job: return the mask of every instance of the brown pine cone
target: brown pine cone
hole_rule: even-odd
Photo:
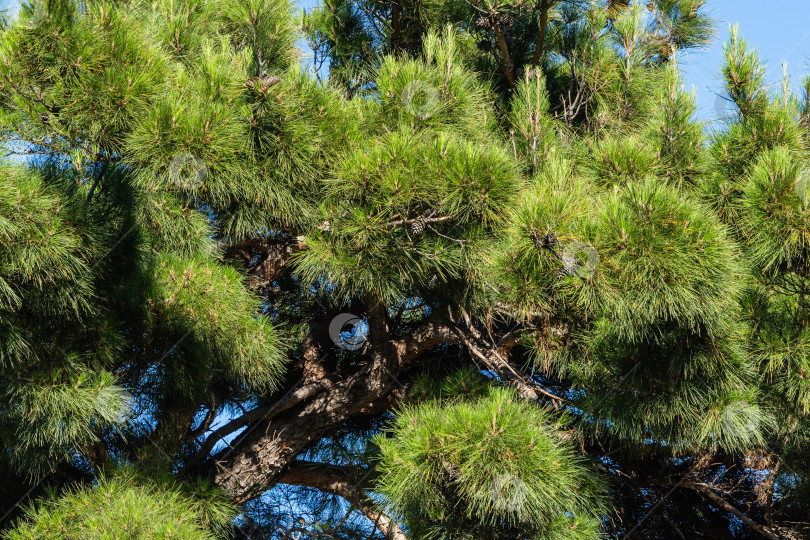
[[[268,88],[273,86],[281,81],[281,77],[277,76],[263,76],[261,80],[263,88]]]

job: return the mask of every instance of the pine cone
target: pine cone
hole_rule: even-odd
[[[505,26],[510,26],[515,23],[514,22],[514,18],[510,15],[506,14],[502,14],[499,19],[501,24]]]
[[[490,20],[486,17],[483,17],[483,16],[476,19],[475,23],[474,23],[476,27],[481,28],[483,29],[488,28],[491,26]]]
[[[247,79],[244,86],[255,91],[257,82],[261,85],[258,91],[265,94],[268,92],[269,88],[281,81],[281,77],[275,76],[268,76],[262,73],[262,77],[254,76]]]
[[[265,76],[261,79],[263,89],[264,88],[268,88],[273,86],[279,82],[281,81],[281,77],[277,76],[273,76],[269,77]]]
[[[567,254],[563,254],[561,258],[562,258],[563,268],[560,269],[557,274],[557,279],[562,279],[568,275],[577,275],[577,264],[578,262],[575,257]]]
[[[419,216],[412,222],[411,227],[412,233],[416,235],[420,234],[424,231],[426,223],[424,216]]]
[[[558,241],[555,234],[551,232],[546,233],[545,235],[541,235],[536,231],[532,231],[530,236],[535,245],[540,249],[553,249],[557,245]]]

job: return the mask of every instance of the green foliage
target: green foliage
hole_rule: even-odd
[[[705,332],[710,337],[721,333],[724,320],[730,315],[741,275],[735,246],[718,220],[698,205],[674,189],[661,184],[651,177],[629,186],[606,199],[599,213],[599,234],[595,242],[601,258],[599,273],[605,280],[597,285],[602,289],[603,307],[614,336],[632,340],[643,336],[648,327],[671,321],[686,329]]]
[[[90,540],[126,537],[141,540],[176,538],[187,540],[212,540],[226,537],[228,522],[235,516],[235,510],[219,493],[202,484],[193,488],[167,483],[146,481],[127,471],[119,471],[114,474],[100,477],[96,485],[74,488],[60,495],[52,494],[48,498],[28,507],[21,522],[3,537],[9,540],[57,540],[67,538],[81,538]]]
[[[512,538],[518,529],[524,537],[536,539],[557,538],[598,538],[599,516],[603,502],[601,492],[604,488],[585,462],[577,455],[556,429],[549,413],[520,400],[506,389],[493,389],[489,395],[471,401],[444,405],[434,402],[404,409],[394,421],[389,438],[377,437],[381,455],[379,490],[412,528],[416,538]]]
[[[704,139],[702,125],[691,120],[697,110],[695,102],[695,91],[687,92],[683,89],[677,62],[672,61],[666,71],[664,85],[659,89],[658,103],[649,128],[649,132],[660,155],[661,165],[665,174],[670,181],[681,187],[685,184],[688,188],[703,171],[705,167],[703,148]]]
[[[494,117],[488,106],[486,89],[469,70],[465,69],[463,61],[463,37],[448,27],[441,33],[434,31],[426,34],[422,58],[401,60],[391,56],[385,56],[375,78],[385,124],[393,128],[406,129],[406,126],[417,130],[431,128],[453,132],[464,138],[480,140],[485,133],[492,129]]]
[[[178,335],[191,334],[201,348],[200,353],[210,357],[213,369],[223,370],[228,377],[250,387],[261,389],[272,388],[283,371],[284,357],[276,331],[266,320],[256,317],[259,301],[241,286],[241,277],[236,270],[211,263],[201,258],[185,260],[172,256],[165,256],[157,264],[155,280],[146,300],[155,311],[156,323]]]
[[[752,171],[743,195],[743,215],[741,221],[744,236],[747,237],[753,265],[767,273],[772,273],[780,268],[799,269],[806,263],[810,237],[808,206],[810,192],[805,194],[808,171],[801,157],[793,155],[787,147],[781,146],[762,153],[758,162]]]
[[[56,194],[46,188],[36,173],[12,169],[9,165],[3,165],[0,173],[2,180],[0,195],[0,236],[2,240],[2,269],[0,273],[0,287],[2,291],[2,302],[0,306],[6,313],[25,307],[38,310],[42,315],[85,315],[90,307],[91,285],[89,265],[95,247],[93,243],[94,238],[71,224],[72,219],[83,218],[63,205]]]
[[[549,100],[544,77],[538,72],[531,72],[526,74],[524,79],[518,85],[517,90],[511,104],[511,109],[509,113],[509,123],[512,129],[512,136],[515,146],[515,150],[533,173],[538,171],[543,161],[547,159],[549,153],[552,149],[556,134],[549,111]]]
[[[497,283],[502,285],[502,300],[529,319],[532,315],[550,316],[575,306],[582,301],[588,302],[587,296],[579,300],[572,298],[582,288],[577,280],[559,280],[558,273],[566,268],[562,257],[578,245],[587,245],[594,202],[589,193],[594,188],[580,177],[574,176],[571,162],[553,153],[544,172],[536,178],[533,186],[522,193],[518,204],[512,209],[504,242],[492,258]]]
[[[215,479],[245,502],[281,478],[299,498],[286,499],[311,529],[340,538],[361,536],[359,520],[342,518],[336,492],[370,519],[364,537],[389,522],[376,512],[387,509],[413,538],[591,538],[626,535],[632,521],[647,538],[678,531],[739,531],[722,508],[695,493],[705,484],[762,523],[804,519],[810,401],[810,240],[807,175],[810,97],[793,95],[786,77],[781,92],[769,91],[764,65],[734,27],[724,50],[723,90],[738,112],[707,137],[679,72],[677,51],[704,46],[714,33],[704,0],[440,2],[333,0],[299,17],[288,0],[161,0],[154,3],[58,0],[40,18],[37,6],[24,6],[18,21],[0,24],[0,144],[33,157],[28,167],[0,164],[0,419],[1,470],[33,480],[58,469],[62,492],[32,506],[10,538],[87,537],[215,537],[235,515],[210,486],[184,484],[198,474]],[[358,350],[343,350],[329,323],[341,311],[366,321],[369,340]],[[270,510],[256,521],[268,537],[281,536],[280,487],[244,511]],[[315,48],[316,75],[297,64],[298,27]],[[131,465],[149,476],[103,475],[113,465]],[[19,500],[31,484],[8,489]],[[789,455],[799,473],[777,464]],[[169,486],[161,475],[184,478]]]
[[[3,442],[11,448],[12,465],[34,477],[38,477],[47,472],[61,461],[70,457],[73,450],[98,441],[97,429],[117,425],[127,404],[116,385],[112,374],[102,371],[94,373],[81,366],[69,364],[49,371],[5,380],[1,387],[4,405],[0,409],[3,420]]]
[[[458,400],[470,400],[481,397],[485,397],[489,392],[490,384],[480,373],[473,368],[466,368],[451,373],[440,379],[433,374],[420,374],[414,382],[409,394],[409,398],[416,401],[423,400],[449,401]]]
[[[347,156],[341,164],[335,179],[329,182],[329,197],[321,209],[323,220],[320,229],[306,238],[308,249],[297,259],[297,268],[306,282],[315,283],[325,275],[336,288],[336,295],[353,294],[389,301],[409,296],[410,292],[465,280],[476,264],[475,252],[499,224],[519,185],[515,167],[504,148],[493,144],[486,146],[460,140],[458,136],[442,132],[414,132],[407,129],[380,137]],[[414,226],[422,222],[422,231]]]
[[[616,135],[599,140],[595,143],[592,156],[593,160],[591,166],[595,178],[608,185],[621,185],[631,181],[638,181],[657,172],[659,161],[653,146],[637,136]]]
[[[0,438],[10,451],[12,467],[33,477],[39,476],[68,456],[73,449],[98,440],[96,429],[116,425],[123,406],[112,375],[105,368],[120,346],[119,336],[108,327],[103,314],[97,313],[98,303],[94,290],[91,269],[107,239],[105,233],[94,231],[94,216],[68,194],[60,193],[58,187],[46,185],[40,173],[1,164],[0,169],[0,287],[3,296],[0,305],[0,356],[2,369]]]

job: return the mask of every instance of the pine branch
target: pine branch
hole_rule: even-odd
[[[418,223],[428,224],[433,223],[440,223],[450,221],[454,219],[453,216],[431,217],[420,217],[415,218],[411,219],[404,219],[392,221],[385,224],[386,227],[395,227],[403,225],[409,226]]]
[[[372,485],[376,474],[374,469],[366,470],[361,468],[345,466],[337,466],[300,460],[296,460],[288,465],[285,470],[278,478],[280,483],[313,487],[325,492],[340,496],[349,502],[374,524],[376,528],[390,540],[407,540],[407,537],[395,520],[379,509],[375,503],[364,494],[363,485]]]
[[[490,14],[489,16],[490,22],[494,30],[497,44],[501,54],[502,65],[510,88],[514,90],[516,86],[516,81],[513,70],[513,66],[505,39],[499,23],[495,14]]]
[[[681,486],[692,489],[700,493],[712,501],[715,505],[723,510],[732,514],[739,519],[753,530],[769,540],[783,540],[782,537],[772,531],[767,527],[758,523],[716,494],[713,490],[713,486],[707,484],[685,481]]]
[[[521,374],[504,358],[514,346],[518,343],[517,334],[508,332],[497,345],[488,348],[477,345],[475,341],[482,342],[481,337],[467,313],[463,311],[463,317],[466,324],[466,331],[472,335],[467,337],[465,331],[455,325],[452,329],[459,342],[467,347],[473,355],[480,359],[488,369],[492,370],[502,381],[511,383],[517,387],[521,396],[532,401],[539,401],[541,395],[551,399],[556,405],[564,400],[558,396],[554,395],[528,379]]]
[[[554,0],[539,0],[538,7],[540,11],[540,16],[538,24],[538,34],[535,46],[535,50],[532,57],[531,64],[533,68],[537,67],[544,51],[549,12],[557,2]]]

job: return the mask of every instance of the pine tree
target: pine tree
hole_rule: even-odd
[[[319,8],[297,15],[288,0],[33,0],[14,18],[0,17],[0,138],[7,153],[28,158],[0,163],[0,424],[3,524],[6,538],[385,538],[391,539],[810,538],[810,443],[805,434],[810,423],[810,198],[810,77],[796,95],[788,78],[773,92],[756,51],[732,27],[721,75],[736,114],[714,130],[693,120],[696,96],[683,87],[678,52],[710,44],[715,30],[704,0],[443,2],[325,0]],[[297,48],[303,36],[315,53],[308,68]]]

